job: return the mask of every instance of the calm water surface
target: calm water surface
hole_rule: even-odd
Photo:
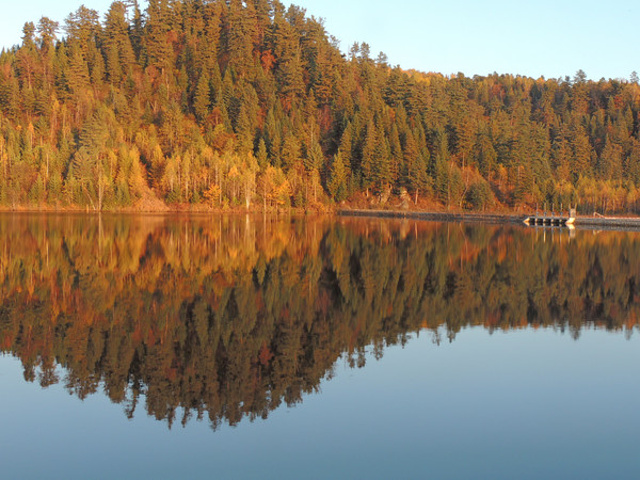
[[[475,226],[397,221],[226,217],[48,216],[0,214],[0,469],[2,478],[292,478],[640,478],[637,446],[640,442],[640,335],[640,233],[545,231],[506,226]]]

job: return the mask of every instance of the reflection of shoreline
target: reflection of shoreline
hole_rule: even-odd
[[[26,379],[56,384],[55,364],[65,367],[67,388],[82,398],[103,387],[113,402],[125,403],[131,415],[140,395],[146,394],[146,412],[172,423],[177,409],[184,408],[200,416],[207,415],[214,426],[223,422],[234,424],[245,418],[264,417],[281,404],[297,404],[305,393],[313,392],[345,351],[358,366],[365,347],[371,344],[380,355],[387,344],[402,343],[408,334],[424,329],[445,331],[448,341],[466,327],[481,326],[490,331],[550,327],[567,330],[576,338],[585,326],[629,332],[638,326],[640,307],[636,300],[640,283],[640,237],[629,233],[580,234],[570,243],[540,241],[534,231],[506,226],[474,226],[402,220],[340,218],[337,222],[286,217],[149,218],[132,216],[84,217],[0,216],[0,349],[22,359]]]

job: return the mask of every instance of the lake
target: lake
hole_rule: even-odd
[[[640,375],[640,233],[548,230],[506,225],[469,225],[400,220],[258,216],[181,216],[0,214],[0,475],[5,479],[198,478],[284,479],[493,478],[640,478]]]

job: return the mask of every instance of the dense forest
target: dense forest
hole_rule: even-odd
[[[452,341],[463,328],[474,327],[489,329],[554,328],[578,337],[584,328],[602,328],[630,335],[639,327],[640,239],[636,233],[576,232],[574,239],[565,231],[541,233],[529,229],[385,220],[298,221],[271,216],[179,219],[165,217],[103,216],[4,216],[0,219],[0,351],[14,355],[23,362],[25,379],[47,386],[61,381],[71,393],[82,398],[102,390],[131,416],[142,401],[148,414],[170,422],[207,417],[212,426],[266,416],[279,405],[300,403],[304,395],[315,391],[341,357],[354,366],[363,366],[369,355],[380,358],[387,346],[405,342],[418,332],[433,335],[435,342]]]
[[[166,206],[208,209],[297,207],[308,209],[343,202],[381,206],[493,209],[578,204],[582,212],[636,212],[640,195],[640,87],[635,73],[630,80],[589,81],[583,71],[563,79],[534,79],[510,75],[465,77],[407,71],[391,66],[383,53],[373,56],[367,43],[354,44],[345,55],[320,21],[294,5],[287,8],[277,0],[150,0],[144,12],[135,0],[114,2],[105,16],[82,6],[60,25],[47,17],[24,25],[22,43],[0,54],[0,207],[9,208],[158,209]]]

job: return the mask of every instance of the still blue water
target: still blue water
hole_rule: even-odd
[[[0,361],[0,385],[2,397],[0,440],[3,478],[481,478],[638,478],[640,472],[637,444],[640,439],[640,377],[640,337],[586,330],[577,341],[559,332],[526,330],[491,334],[476,327],[462,332],[454,342],[435,345],[429,332],[386,351],[382,360],[371,359],[363,369],[351,369],[342,362],[337,365],[334,379],[322,382],[319,393],[307,396],[300,405],[275,411],[269,418],[212,431],[205,421],[171,428],[143,414],[128,421],[121,408],[99,393],[80,401],[58,384],[47,389],[23,381],[20,363],[6,355]]]
[[[640,376],[640,338],[636,295],[640,238],[636,234],[580,232],[548,238],[520,228],[356,221],[345,223],[278,220],[269,225],[242,218],[229,221],[211,234],[208,220],[70,219],[0,217],[0,343],[0,476],[4,479],[219,478],[223,479],[558,478],[640,478]],[[139,394],[135,411],[129,408],[133,391]],[[181,424],[184,407],[194,415]]]

